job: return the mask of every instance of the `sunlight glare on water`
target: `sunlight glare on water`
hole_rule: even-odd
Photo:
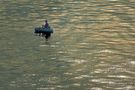
[[[0,5],[0,90],[135,90],[135,25],[135,0],[17,0],[1,0]],[[54,30],[54,32],[48,42],[43,37],[37,36],[33,33],[35,28],[43,25],[46,18],[50,25]]]

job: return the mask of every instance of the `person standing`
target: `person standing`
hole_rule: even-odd
[[[47,20],[45,20],[45,25],[44,26],[45,28],[49,28],[49,25]]]

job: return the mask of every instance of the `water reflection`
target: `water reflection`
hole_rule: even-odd
[[[0,49],[0,71],[1,69],[0,78],[0,89],[3,90],[11,89],[16,90],[24,89],[37,90],[69,90],[67,89],[76,90],[111,90],[115,89],[124,90],[131,90],[135,89],[135,82],[134,78],[135,72],[134,50],[135,46],[134,31],[135,12],[134,3],[135,1],[131,0],[122,1],[122,0],[69,0],[43,0],[39,1],[33,0],[27,0],[13,1],[5,0],[0,2],[0,42],[1,40]],[[44,21],[44,19],[48,19],[51,26],[56,30],[49,41],[45,42],[45,40],[41,37],[34,36],[33,32],[33,28],[42,25]]]

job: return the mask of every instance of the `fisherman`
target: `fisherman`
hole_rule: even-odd
[[[50,27],[47,20],[45,20],[45,25],[44,26],[45,28],[49,28]]]

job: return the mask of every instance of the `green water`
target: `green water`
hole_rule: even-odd
[[[135,0],[1,0],[0,3],[0,90],[135,90]],[[50,26],[55,30],[52,36],[47,43],[43,37],[36,36],[32,33],[35,27],[43,25],[46,18],[49,22]]]

